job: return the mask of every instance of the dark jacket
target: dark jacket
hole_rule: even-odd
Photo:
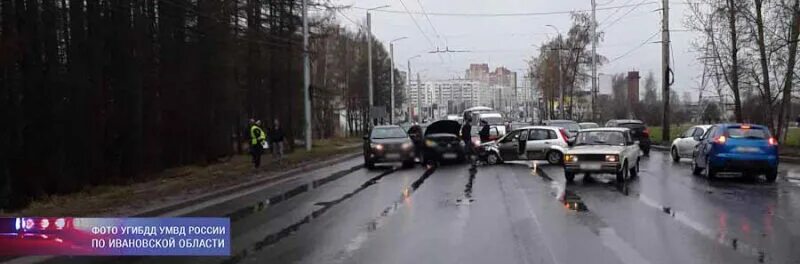
[[[270,130],[269,137],[268,137],[271,142],[282,142],[285,140],[285,136],[283,131],[279,128],[277,129],[274,128]]]
[[[487,124],[482,127],[482,128],[479,132],[479,136],[481,141],[483,142],[487,142],[491,140],[489,140],[490,134],[490,126]]]
[[[462,140],[463,140],[467,142],[471,141],[471,129],[472,131],[471,124],[467,122],[462,126],[461,133]]]

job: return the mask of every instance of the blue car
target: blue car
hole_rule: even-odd
[[[705,134],[694,139],[698,142],[693,153],[692,166],[693,174],[702,175],[709,179],[714,179],[719,172],[740,172],[744,175],[751,176],[761,174],[765,174],[767,182],[775,182],[778,170],[778,145],[776,140],[765,126],[744,124],[717,124],[708,129]]]

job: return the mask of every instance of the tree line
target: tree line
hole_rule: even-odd
[[[302,40],[301,29],[302,6],[300,0],[96,0],[0,0],[0,120],[0,210],[23,207],[33,199],[47,195],[73,192],[92,185],[137,181],[166,168],[190,164],[209,164],[243,151],[248,117],[259,118],[266,126],[279,119],[289,142],[303,138]],[[315,4],[323,12],[315,12],[311,23],[312,99],[314,138],[334,137],[338,127],[345,126],[344,134],[353,135],[364,132],[367,106],[366,89],[366,35],[360,30],[353,31],[338,25],[330,10]],[[390,66],[385,48],[375,41],[373,64],[375,71],[376,105],[387,105]]]
[[[749,122],[765,124],[777,135],[784,135],[792,116],[792,93],[797,89],[797,58],[798,38],[800,34],[800,0],[755,0],[749,1],[727,0],[700,0],[689,4],[690,15],[685,19],[685,24],[689,29],[701,34],[693,43],[693,49],[698,53],[704,69],[701,76],[699,88],[701,96],[710,94],[710,101],[716,101],[724,110],[729,104],[733,109],[733,119],[737,122]]]

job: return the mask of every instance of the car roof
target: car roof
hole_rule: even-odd
[[[639,123],[644,124],[644,122],[640,120],[630,119],[616,119],[614,120],[610,120],[607,122],[624,123]]]
[[[572,120],[546,120],[542,122],[555,123],[578,123]]]
[[[402,130],[402,127],[398,125],[379,125],[372,128],[374,129],[391,128],[401,128]]]
[[[527,127],[523,127],[515,129],[513,130],[530,129],[550,129],[557,130],[561,129],[560,127],[550,126],[525,126]]]
[[[593,122],[582,122],[578,124],[592,124],[597,125],[597,123]]]
[[[602,132],[625,132],[631,130],[628,128],[623,128],[609,127],[607,128],[594,128],[581,130],[581,132],[593,132],[597,131]]]
[[[753,127],[763,129],[767,129],[765,126],[756,124],[738,123],[725,123],[723,124],[716,124],[723,127],[739,126],[746,125]]]
[[[502,117],[502,114],[497,112],[484,112],[482,113],[478,113],[479,117],[491,117],[493,116],[498,117]]]

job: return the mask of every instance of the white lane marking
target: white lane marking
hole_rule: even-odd
[[[604,246],[612,250],[620,259],[623,263],[630,264],[651,264],[644,257],[639,254],[639,252],[617,235],[613,229],[605,227],[607,228],[599,228],[598,232]]]

